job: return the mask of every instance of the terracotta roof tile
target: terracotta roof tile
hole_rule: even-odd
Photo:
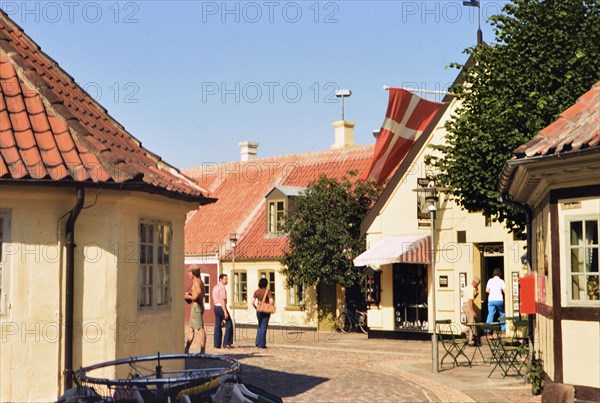
[[[146,149],[96,102],[65,72],[32,41],[4,12],[0,10],[0,129],[2,135],[0,172],[2,179],[20,180],[41,179],[52,181],[60,181],[121,183],[123,188],[143,189],[152,193],[160,193],[169,197],[206,204],[215,201],[204,196],[207,192],[196,183]]]
[[[244,162],[233,162],[219,165],[211,164],[185,170],[183,171],[193,177],[203,186],[207,188],[220,200],[216,203],[206,206],[189,215],[185,228],[185,242],[186,254],[208,254],[220,252],[226,256],[228,244],[229,234],[237,232],[239,241],[236,250],[236,258],[245,259],[268,258],[280,258],[287,244],[287,238],[267,235],[266,226],[266,205],[265,196],[275,185],[304,187],[324,174],[334,178],[340,178],[353,169],[359,174],[367,170],[372,158],[374,146],[370,145],[337,150],[331,150],[261,159]]]
[[[36,141],[33,134],[32,130],[28,128],[26,130],[14,133],[15,138],[17,145],[20,149],[28,150],[36,146]]]
[[[600,139],[600,82],[596,82],[590,90],[579,98],[576,103],[562,113],[557,120],[539,132],[533,139],[517,148],[514,152],[513,159],[524,158],[569,152],[598,146]]]

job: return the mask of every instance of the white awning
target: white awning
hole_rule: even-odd
[[[430,239],[430,235],[405,235],[403,236],[389,236],[385,237],[353,260],[354,266],[380,265],[396,263],[428,264],[431,262]]]

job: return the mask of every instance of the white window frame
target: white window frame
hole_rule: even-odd
[[[10,275],[11,259],[9,254],[7,254],[7,246],[11,241],[11,231],[12,227],[11,222],[11,210],[7,209],[0,209],[0,316],[7,316],[10,308]]]
[[[272,234],[281,234],[285,231],[283,230],[284,225],[285,215],[287,211],[287,203],[286,199],[274,199],[272,200],[267,200],[267,233]],[[280,202],[282,205],[282,210],[278,209],[278,205]]]
[[[304,304],[305,295],[306,293],[306,289],[303,285],[299,286],[300,285],[295,285],[292,287],[287,289],[286,304],[289,307],[293,307],[302,308]],[[298,292],[299,288],[303,289],[301,293]],[[298,295],[301,294],[301,296]]]
[[[247,270],[239,269],[241,270],[236,269],[233,273],[233,305],[236,307],[246,307],[248,304],[248,275]],[[241,279],[242,276],[245,277],[243,281]]]
[[[564,221],[565,226],[564,231],[564,242],[561,251],[564,251],[563,264],[565,268],[562,278],[564,283],[562,287],[564,300],[567,306],[585,306],[596,307],[600,306],[600,300],[590,300],[586,293],[586,299],[573,299],[572,294],[572,286],[571,282],[574,273],[571,269],[571,251],[574,249],[585,249],[593,248],[597,250],[600,258],[600,244],[585,244],[574,247],[571,243],[571,224],[574,222],[582,222],[582,229],[585,242],[585,222],[595,221],[596,223],[598,236],[600,237],[600,215],[575,215],[565,216]],[[595,273],[600,276],[600,272],[586,271],[584,266],[584,271],[576,273],[583,273],[578,275],[586,277],[585,273]]]
[[[139,245],[138,262],[138,309],[142,310],[156,308],[162,308],[169,307],[172,299],[171,294],[172,288],[171,284],[172,280],[172,243],[173,235],[172,224],[166,221],[151,219],[141,219],[138,226]],[[152,225],[152,231],[149,238],[142,239],[142,226],[149,226]],[[167,238],[166,245],[160,238],[159,228],[165,230]],[[149,255],[153,258],[150,260],[144,257]]]
[[[276,275],[275,270],[269,269],[263,269],[265,270],[261,270],[258,272],[259,280],[265,277],[268,281],[268,287],[272,294],[274,300],[275,300],[276,290]],[[270,278],[268,277],[272,277],[272,279]]]
[[[203,301],[205,309],[206,310],[210,310],[210,305],[211,291],[212,289],[210,283],[210,276],[209,274],[201,273],[202,282],[203,282],[205,290],[204,301]]]

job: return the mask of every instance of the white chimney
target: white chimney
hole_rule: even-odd
[[[257,150],[259,143],[246,141],[247,142],[243,142],[239,143],[240,149],[241,162],[242,161],[251,161],[256,159],[257,157]]]
[[[355,123],[349,121],[342,120],[333,122],[335,141],[331,148],[332,149],[341,149],[355,146],[354,145],[354,130]]]

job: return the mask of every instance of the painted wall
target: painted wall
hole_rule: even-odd
[[[563,383],[600,388],[600,322],[569,320],[563,319],[561,323],[562,331]],[[570,256],[566,250],[569,243],[569,230],[568,223],[570,219],[579,219],[584,218],[600,220],[600,198],[592,197],[582,198],[562,199],[558,201],[559,229],[559,237],[561,265],[566,270],[561,270],[561,307],[583,306],[575,302],[569,302],[567,291],[570,286],[570,281],[567,270],[570,266]],[[583,305],[590,309],[600,310],[600,301],[590,301]]]
[[[183,298],[172,298],[169,307],[143,311],[138,309],[139,218],[153,218],[171,222],[173,231],[171,266],[183,268],[183,227],[186,212],[196,206],[191,204],[134,192],[99,191],[87,189],[85,206],[76,222],[74,333],[73,368],[130,356],[180,352],[183,345]],[[3,253],[4,269],[7,273],[10,308],[1,318],[2,324],[0,401],[51,401],[62,395],[64,347],[64,276],[65,264],[64,229],[66,215],[75,204],[75,191],[68,188],[15,187],[3,185],[0,194],[0,208],[11,213],[12,228],[9,253]],[[183,294],[183,270],[171,270],[171,297]],[[124,376],[107,371],[96,371],[98,376]]]
[[[280,273],[281,267],[280,262],[276,261],[235,261],[235,271],[246,271],[247,275],[247,292],[248,304],[237,304],[235,307],[235,321],[239,324],[248,324],[257,325],[256,310],[251,306],[253,292],[258,288],[259,271],[275,271],[275,305],[277,308],[276,313],[272,315],[269,324],[274,325],[293,327],[317,327],[316,300],[316,291],[312,286],[305,291],[305,309],[301,310],[296,307],[287,305],[287,288],[285,288],[285,277]],[[231,262],[222,262],[222,272],[229,275],[228,296],[231,306],[232,296],[232,287],[233,279]]]
[[[525,252],[525,241],[513,241],[513,236],[500,223],[491,223],[491,227],[485,225],[485,217],[478,213],[468,213],[455,204],[446,194],[440,193],[436,221],[436,280],[432,279],[430,266],[428,277],[430,291],[435,283],[437,298],[437,319],[450,319],[459,324],[461,314],[459,273],[466,273],[468,283],[481,273],[481,252],[484,244],[502,244],[503,248],[504,278],[506,285],[505,299],[508,316],[513,315],[512,304],[511,273],[516,272],[521,276],[526,274],[527,268],[521,261],[521,257]],[[417,215],[417,180],[432,174],[431,169],[425,162],[425,155],[437,155],[429,144],[442,144],[447,133],[444,124],[455,111],[459,102],[453,101],[432,133],[429,143],[422,147],[414,161],[406,170],[405,174],[367,231],[367,249],[386,235],[431,235],[430,227],[419,227]],[[368,318],[370,327],[382,330],[393,330],[392,265],[386,265],[382,268],[382,302],[379,308],[372,306]],[[456,231],[466,231],[467,243],[458,243]],[[480,307],[485,293],[485,281],[480,287],[480,296],[476,302]],[[433,292],[428,293],[429,318],[432,317]],[[439,287],[439,276],[448,276],[448,287]]]

